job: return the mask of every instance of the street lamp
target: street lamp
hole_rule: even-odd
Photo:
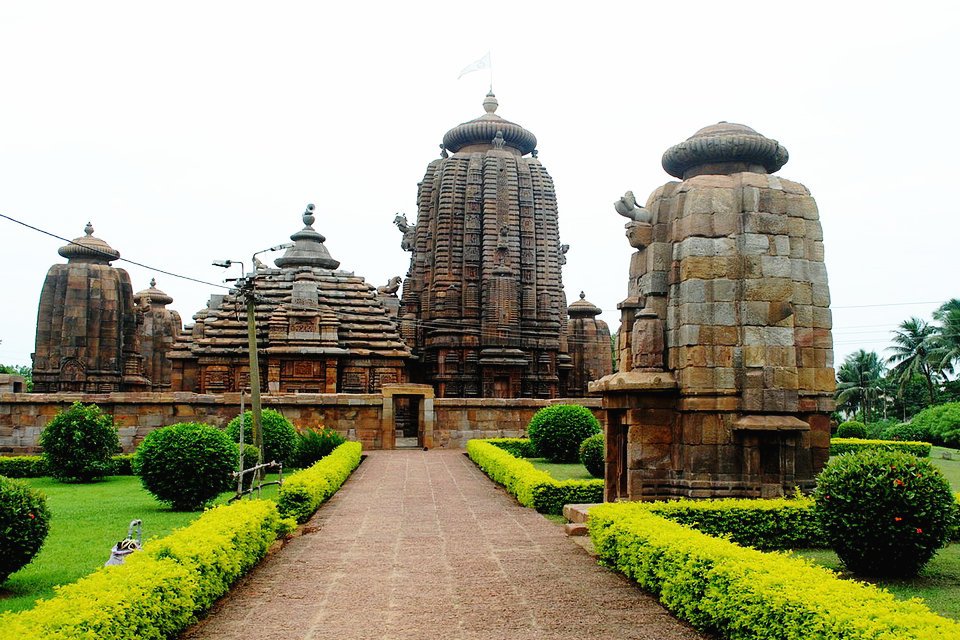
[[[256,269],[248,276],[244,270],[244,277],[237,280],[237,286],[246,303],[248,334],[248,342],[250,381],[252,408],[252,426],[253,444],[258,450],[263,461],[264,453],[261,416],[260,379],[257,338],[256,334],[255,305],[256,297],[254,289],[255,285]],[[251,264],[256,265],[258,254],[285,249],[292,247],[292,243],[285,243],[255,252],[251,259]],[[243,262],[234,260],[221,260],[211,263],[215,266],[226,268],[239,263],[243,272]],[[254,473],[254,481],[260,480],[262,469]]]

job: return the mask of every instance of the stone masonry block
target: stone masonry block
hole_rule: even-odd
[[[806,220],[806,230],[805,237],[810,240],[821,241],[823,240],[822,228],[818,220]]]
[[[818,210],[815,199],[808,195],[803,195],[787,194],[786,199],[786,208],[788,215],[814,220],[819,218]]]
[[[744,213],[744,231],[747,233],[752,233],[772,235],[789,235],[789,228],[788,219],[785,215],[765,212]]]
[[[745,288],[744,295],[745,300],[764,301],[789,301],[793,293],[793,282],[788,278],[774,278],[757,278],[744,281]]]
[[[789,257],[791,250],[790,237],[786,235],[777,235],[773,237],[773,246],[777,255]]]
[[[770,310],[770,303],[766,301],[748,301],[740,303],[740,320],[743,325],[764,326],[767,324]]]
[[[760,193],[760,202],[759,207],[760,211],[767,212],[773,214],[786,214],[786,194],[779,190],[771,189],[762,189]],[[771,176],[772,180],[777,178]]]
[[[733,256],[736,252],[736,246],[734,240],[729,238],[718,238],[690,237],[683,240],[674,245],[674,251],[673,260],[681,260],[693,256],[707,257],[718,256]]]
[[[756,187],[748,187],[750,186],[742,188],[742,208],[744,212],[755,212],[759,211],[760,197],[760,190]]]
[[[765,278],[789,278],[793,277],[791,259],[784,255],[778,255],[776,256],[761,256],[761,261],[762,273]]]
[[[830,303],[830,296],[828,287],[826,283],[812,283],[812,305],[820,307],[828,307]]]
[[[737,277],[739,273],[739,263],[735,257],[699,257],[695,256],[684,259],[680,264],[680,280],[694,278],[709,279],[725,277]]]
[[[737,282],[727,278],[717,278],[706,282],[709,294],[708,298],[717,302],[731,302],[735,300],[737,292]]]
[[[817,328],[832,329],[832,313],[829,308],[817,307],[812,307],[813,319],[813,327]]]
[[[749,233],[743,234],[743,244],[742,253],[749,255],[758,255],[765,254],[769,251],[770,243],[767,234]]]

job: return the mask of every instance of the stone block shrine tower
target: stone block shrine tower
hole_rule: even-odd
[[[565,343],[566,304],[561,281],[563,250],[559,240],[557,206],[553,181],[536,156],[536,138],[530,131],[495,114],[499,104],[491,91],[484,100],[485,115],[452,128],[443,138],[441,158],[431,161],[419,186],[417,222],[411,226],[399,215],[396,222],[404,233],[403,247],[412,253],[409,270],[404,282],[399,316],[402,335],[416,357],[412,379],[435,386],[438,397],[554,398],[565,393],[567,376],[571,366]]]
[[[606,417],[606,499],[652,500],[679,497],[768,497],[810,488],[828,458],[830,422],[835,384],[829,294],[817,204],[803,185],[772,175],[788,161],[786,148],[743,125],[719,122],[666,151],[661,161],[666,172],[680,179],[657,188],[642,208],[628,191],[614,206],[627,219],[627,237],[633,248],[627,298],[620,304],[619,371],[590,384],[590,392],[602,395]]]

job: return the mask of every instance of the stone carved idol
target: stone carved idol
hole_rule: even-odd
[[[408,222],[405,214],[399,213],[395,215],[393,223],[396,225],[403,235],[401,242],[401,249],[404,251],[413,251],[414,248],[416,224],[410,225]]]
[[[618,201],[614,202],[615,210],[621,215],[635,222],[648,223],[652,223],[652,214],[645,208],[637,205],[636,199],[632,191],[626,191],[624,195]]]
[[[395,296],[400,287],[402,280],[398,275],[394,277],[390,278],[387,284],[377,288],[378,295],[388,295]]]

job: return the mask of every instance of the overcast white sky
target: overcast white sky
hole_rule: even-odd
[[[722,120],[744,123],[787,146],[791,160],[778,174],[808,185],[820,206],[833,301],[837,362],[856,348],[883,350],[893,327],[913,314],[927,319],[938,303],[960,294],[957,278],[958,230],[960,4],[944,2],[851,3],[713,2],[656,3],[460,2],[321,3],[315,2],[31,2],[0,3],[0,212],[66,237],[78,237],[87,221],[125,258],[215,283],[229,275],[210,264],[213,259],[249,259],[251,253],[289,239],[307,202],[317,204],[317,224],[333,257],[375,286],[406,272],[409,258],[391,221],[398,210],[415,218],[417,185],[448,128],[480,115],[489,75],[479,71],[457,80],[458,71],[491,49],[499,114],[532,130],[538,137],[541,160],[556,182],[562,241],[571,245],[563,276],[569,302],[583,289],[614,331],[620,322],[615,305],[625,297],[630,249],[612,202],[630,188],[642,198],[671,178],[659,166],[662,152],[704,126]],[[0,218],[4,273],[0,281],[0,363],[30,364],[40,286],[62,243]],[[120,262],[130,273],[137,291],[154,276],[187,322],[216,289]]]

